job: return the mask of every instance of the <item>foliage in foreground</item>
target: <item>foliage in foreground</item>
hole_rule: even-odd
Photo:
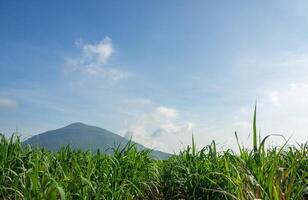
[[[28,145],[25,149],[21,147],[18,137],[14,140],[13,136],[8,142],[2,134],[1,138],[0,151],[0,199],[72,199],[130,199],[141,198],[145,195],[153,195],[157,191],[156,186],[159,185],[159,179],[158,162],[150,158],[149,151],[144,151],[138,152],[134,146],[130,145],[123,151],[116,149],[113,156],[98,153],[94,155],[87,151],[73,150],[70,147],[64,148],[57,152],[52,152],[42,149],[31,149]]]
[[[18,138],[5,139],[2,134],[0,146],[0,199],[214,199],[256,199],[256,198],[273,200],[292,199],[304,199],[303,195],[308,183],[308,161],[307,157],[308,143],[298,146],[275,148],[266,151],[262,148],[257,152],[241,149],[239,156],[230,150],[223,152],[217,152],[215,142],[199,151],[194,145],[165,161],[154,160],[150,158],[149,151],[137,151],[133,145],[129,145],[125,150],[116,149],[113,156],[98,153],[94,154],[84,151],[73,150],[68,147],[56,152],[52,152],[42,149],[33,149],[21,146]]]
[[[264,199],[273,200],[296,199],[304,199],[304,190],[308,183],[308,164],[307,155],[308,147],[307,143],[299,147],[289,147],[284,150],[276,148],[269,150],[260,157],[250,151],[243,150],[239,156],[235,154],[230,150],[222,153],[217,153],[214,141],[212,144],[198,151],[189,147],[178,156],[172,157],[163,168],[164,192],[166,199],[209,199],[213,200],[218,199]]]
[[[255,106],[253,121],[253,150],[246,149],[238,144],[240,153],[236,155],[231,149],[220,153],[216,149],[216,145],[214,141],[208,146],[198,151],[194,144],[194,140],[192,140],[192,147],[188,147],[177,156],[174,156],[167,161],[163,168],[162,178],[164,187],[163,193],[167,199],[239,199],[243,200],[256,199],[276,200],[295,199],[308,199],[308,141],[304,144],[296,146],[287,146],[287,142],[281,147],[276,147],[265,150],[265,143],[268,138],[272,136],[284,137],[280,135],[268,135],[262,140],[257,138],[256,111]],[[237,134],[235,133],[236,138],[238,142]]]
[[[42,149],[33,149],[29,146],[22,147],[18,137],[12,136],[9,140],[0,134],[0,199],[27,199],[31,200],[54,199],[167,199],[230,199],[249,200],[260,199],[269,200],[308,199],[308,142],[297,146],[288,146],[276,147],[269,149],[265,149],[264,144],[269,136],[257,142],[256,115],[255,109],[253,124],[253,149],[249,150],[239,146],[240,153],[236,154],[231,150],[217,152],[215,142],[200,150],[196,149],[193,138],[192,146],[164,161],[152,159],[148,150],[138,151],[134,145],[129,144],[123,149],[114,149],[113,156],[100,153],[94,154],[88,151],[74,150],[68,147],[64,148],[57,152],[53,152]]]

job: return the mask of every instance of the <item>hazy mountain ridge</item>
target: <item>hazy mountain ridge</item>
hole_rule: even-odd
[[[75,149],[80,149],[89,150],[95,153],[99,149],[104,152],[108,153],[112,153],[112,147],[117,147],[124,148],[129,141],[129,140],[121,136],[99,127],[87,125],[82,123],[77,122],[61,128],[45,132],[34,136],[24,141],[23,144],[27,145],[43,147],[50,150],[55,151],[59,150],[63,146],[69,145]],[[152,151],[152,157],[160,159],[165,159],[171,156],[171,154],[155,150]],[[140,144],[134,142],[139,150],[148,149]]]

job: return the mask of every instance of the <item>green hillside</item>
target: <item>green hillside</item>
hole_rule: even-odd
[[[56,151],[60,150],[61,147],[69,145],[71,148],[78,149],[89,150],[95,153],[99,149],[103,152],[110,153],[114,152],[112,148],[118,148],[116,147],[124,148],[129,141],[129,140],[123,137],[109,131],[105,129],[94,126],[90,126],[82,123],[74,123],[65,127],[58,129],[45,132],[41,134],[36,135],[30,138],[23,142],[24,145],[31,144],[29,145],[34,146],[43,147],[49,150]],[[171,155],[160,151],[153,150],[151,155],[155,158],[162,159],[167,159]],[[140,150],[146,149],[146,147],[136,143],[137,148]]]

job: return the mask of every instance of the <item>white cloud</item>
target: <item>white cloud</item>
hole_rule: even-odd
[[[17,106],[17,102],[11,99],[6,98],[4,97],[0,97],[0,108],[16,108]]]
[[[94,59],[98,61],[100,63],[105,64],[114,52],[114,50],[111,39],[108,37],[107,37],[101,41],[97,44],[86,44],[82,46],[83,54],[90,59]]]
[[[178,116],[178,112],[174,109],[161,106],[157,108],[156,108],[155,112],[157,116],[168,119],[173,119],[177,117]]]
[[[163,149],[168,151],[164,144],[165,143],[159,142],[156,139],[164,135],[173,135],[175,136],[181,133],[182,134],[184,133],[191,134],[192,132],[193,123],[183,121],[179,120],[179,112],[175,109],[162,106],[158,106],[151,111],[142,114],[133,121],[128,124],[126,128],[121,131],[127,138],[132,138],[134,141],[139,142],[150,148],[156,148]],[[168,142],[166,140],[166,145]]]
[[[82,40],[77,40],[75,43],[76,47],[81,49],[81,53],[79,56],[71,58],[71,57],[66,58],[65,65],[72,71],[77,72],[90,77],[91,78],[101,78],[115,82],[122,79],[129,77],[130,73],[114,68],[108,67],[106,65],[115,51],[113,46],[112,41],[109,37],[105,37],[104,39],[97,43],[93,44],[84,44]]]
[[[270,103],[281,110],[282,110],[290,112],[295,112],[302,113],[308,111],[308,82],[301,82],[299,83],[294,83],[286,85],[285,87],[274,90],[269,91],[267,96]]]

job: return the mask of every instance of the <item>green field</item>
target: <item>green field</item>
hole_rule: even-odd
[[[257,138],[255,117],[253,127],[253,150],[245,149],[239,145],[240,152],[236,153],[231,150],[226,150],[222,152],[217,152],[215,142],[197,151],[194,143],[179,153],[166,160],[156,160],[151,158],[149,150],[138,151],[134,145],[129,144],[123,149],[114,149],[114,155],[103,154],[99,151],[95,154],[86,151],[76,150],[66,147],[57,152],[53,152],[43,149],[33,149],[29,146],[23,147],[18,138],[13,136],[8,140],[1,134],[0,153],[0,199],[142,199],[239,199],[243,200],[256,199],[272,200],[299,199],[307,199],[308,191],[308,143],[291,146],[286,144],[280,147],[265,148],[266,137],[262,140]]]
[[[289,147],[274,148],[266,151],[262,148],[256,152],[242,149],[239,155],[234,153],[230,150],[218,153],[214,142],[210,145],[200,150],[196,150],[194,146],[190,147],[167,160],[162,161],[150,159],[149,151],[138,152],[132,144],[122,151],[116,149],[113,156],[99,153],[93,154],[89,152],[72,150],[68,148],[64,148],[56,153],[41,149],[22,148],[18,138],[7,140],[1,135],[0,154],[0,199],[7,199],[254,199],[258,198],[275,200],[290,199],[304,199],[303,195],[308,183],[308,160],[307,156],[308,144]]]

